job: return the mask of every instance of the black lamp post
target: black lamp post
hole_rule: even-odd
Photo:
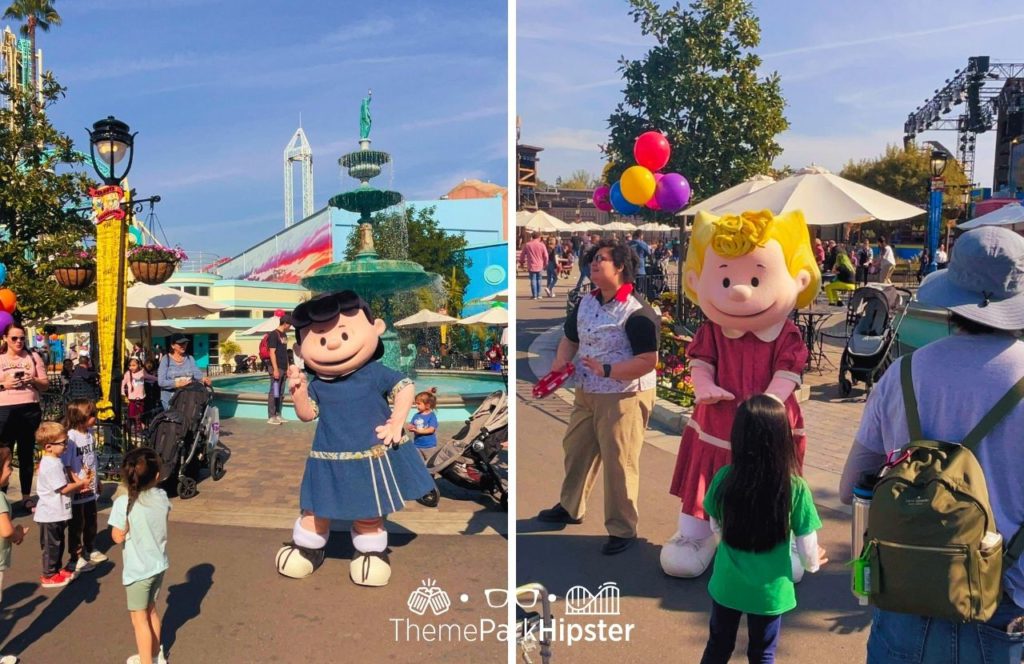
[[[929,263],[925,271],[929,274],[937,269],[936,255],[938,247],[941,219],[944,182],[941,177],[946,167],[948,156],[943,150],[933,150],[930,159],[930,168],[931,176],[929,201],[928,238]]]
[[[92,130],[88,130],[90,138],[90,151],[93,166],[97,174],[107,185],[116,186],[128,175],[133,162],[135,134],[131,133],[128,125],[112,116],[94,123]],[[126,222],[123,217],[105,222],[119,224],[118,241],[119,246],[116,307],[110,390],[109,394],[116,423],[121,421],[120,373],[123,353],[125,291],[126,245],[127,241]],[[101,169],[100,161],[106,166],[106,173]]]

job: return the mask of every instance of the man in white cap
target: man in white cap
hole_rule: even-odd
[[[900,375],[903,363],[912,362],[911,380],[920,420],[921,440],[961,441],[1024,376],[1024,343],[1017,336],[1024,328],[1024,238],[1008,229],[990,226],[967,232],[958,240],[947,269],[932,273],[922,283],[917,295],[920,303],[948,309],[955,333],[900,358],[883,376],[871,394],[842,475],[839,497],[849,505],[854,485],[861,472],[877,472],[886,461],[886,455],[911,440]],[[994,615],[985,623],[961,622],[875,609],[867,646],[869,663],[918,661],[933,664],[960,662],[985,662],[1020,663],[1024,633],[1024,563],[1007,558],[1003,570],[1003,597]],[[1024,518],[1024,452],[1020,433],[1024,428],[1024,403],[1019,403],[982,438],[975,449],[983,474],[996,527],[1011,551],[1014,536],[1020,534]]]

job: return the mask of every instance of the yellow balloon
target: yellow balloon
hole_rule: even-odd
[[[656,181],[652,172],[643,166],[635,165],[625,170],[620,179],[620,190],[624,198],[630,203],[641,206],[646,204],[656,192]]]

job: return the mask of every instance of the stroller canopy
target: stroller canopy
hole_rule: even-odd
[[[856,289],[850,299],[849,310],[858,319],[848,343],[848,351],[854,355],[867,356],[876,354],[885,348],[892,329],[895,314],[901,303],[901,297],[896,288],[890,285],[870,285]]]

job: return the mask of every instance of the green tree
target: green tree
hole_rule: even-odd
[[[48,32],[51,26],[61,26],[62,19],[53,6],[51,0],[14,0],[4,13],[4,18],[9,20],[24,21],[19,32],[30,40],[32,53],[29,64],[31,75],[31,79],[34,83],[36,74],[35,70],[36,54],[36,29]]]
[[[11,108],[0,108],[0,236],[0,260],[8,269],[7,286],[18,295],[18,311],[25,320],[32,321],[48,318],[78,303],[84,298],[94,298],[94,290],[74,292],[64,289],[53,280],[48,262],[51,255],[68,250],[92,233],[92,223],[73,208],[84,205],[87,188],[95,184],[83,173],[69,172],[65,164],[82,163],[83,159],[75,154],[72,139],[52,126],[45,111],[64,95],[65,90],[47,73],[38,96],[31,90],[0,83],[0,96],[10,102]]]
[[[664,11],[655,0],[629,0],[631,16],[644,35],[653,36],[658,43],[640,60],[620,59],[620,68],[625,84],[624,97],[609,118],[610,140],[604,151],[611,166],[604,175],[609,183],[618,179],[624,169],[633,164],[633,145],[636,137],[647,130],[663,131],[672,146],[672,157],[662,172],[679,172],[689,179],[697,201],[756,175],[769,172],[774,159],[783,152],[775,137],[788,127],[778,73],[757,77],[762,60],[751,51],[760,43],[760,26],[749,2],[742,0],[694,0],[685,11],[677,2]]]
[[[466,270],[472,263],[463,250],[468,246],[464,235],[449,233],[440,228],[435,207],[417,208],[406,206],[403,214],[391,212],[374,214],[373,238],[376,250],[380,258],[410,260],[423,266],[425,270],[439,275],[444,281],[443,288],[420,289],[409,296],[394,298],[391,306],[395,318],[410,315],[421,308],[446,307],[449,315],[458,316],[462,308],[462,296],[469,279]],[[358,229],[354,229],[346,242],[346,260],[353,260],[359,250]]]
[[[559,177],[556,182],[558,187],[568,189],[584,190],[594,188],[599,181],[590,173],[584,169],[578,169],[565,179]]]
[[[912,205],[927,208],[931,174],[930,161],[930,151],[913,146],[908,149],[890,143],[882,156],[855,162],[851,161],[839,172],[841,176]],[[961,165],[954,159],[950,159],[942,176],[946,185],[943,197],[943,221],[956,219],[963,211],[963,195],[969,186]],[[873,221],[861,226],[873,236],[884,235],[892,222]],[[908,220],[914,230],[923,230],[927,223],[927,214]]]

